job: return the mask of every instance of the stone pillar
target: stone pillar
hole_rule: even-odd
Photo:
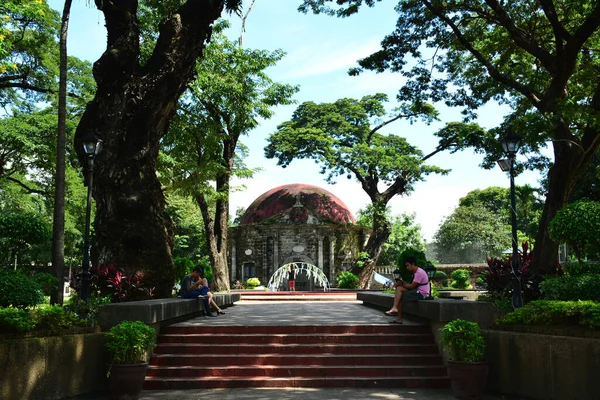
[[[263,240],[262,247],[263,252],[262,263],[262,272],[261,285],[265,285],[269,282],[267,281],[268,277],[268,239],[266,236]]]
[[[317,239],[318,241],[318,265],[319,269],[323,270],[323,238],[320,234]]]
[[[231,261],[230,272],[231,270],[230,276],[232,281],[238,279],[237,274],[237,262],[236,243],[235,239],[231,238]]]
[[[331,285],[335,277],[335,237],[330,237],[329,243],[330,247],[330,251],[329,254],[330,258],[329,263],[330,268],[329,271],[329,281]]]
[[[277,231],[274,232],[273,245],[273,274],[280,267],[279,262],[279,251],[278,253],[279,245],[279,236]]]

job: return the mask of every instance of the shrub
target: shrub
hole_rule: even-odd
[[[38,273],[33,276],[33,280],[37,282],[40,286],[44,294],[44,295],[48,296],[52,295],[50,294],[57,289],[59,284],[59,279],[53,275],[48,273],[42,272],[43,273]]]
[[[431,293],[430,295],[434,298],[439,298],[439,294],[438,290],[434,287],[432,285],[431,289]]]
[[[37,328],[50,330],[65,329],[74,326],[80,326],[85,325],[85,320],[78,319],[74,313],[65,309],[59,305],[56,305],[40,309],[36,312],[35,319]]]
[[[457,269],[452,272],[451,277],[453,280],[451,286],[456,289],[471,289],[472,287],[469,282],[470,274],[469,270],[461,269]]]
[[[4,269],[0,269],[0,307],[7,307],[11,306],[22,309],[35,306],[42,303],[44,299],[42,290],[39,284],[30,278],[19,272],[12,270]]]
[[[594,328],[600,328],[600,304],[592,301],[556,301],[538,300],[530,303],[496,320],[496,324],[506,324],[510,325],[514,324],[533,325],[579,325]]]
[[[416,264],[421,267],[425,266],[427,264],[427,260],[424,252],[412,248],[408,248],[401,252],[397,260],[397,264],[402,280],[406,282],[412,282],[413,277],[411,273],[406,269],[405,264],[407,258],[412,256],[416,258]]]
[[[370,259],[370,257],[368,253],[364,252],[360,252],[357,257],[354,263],[355,263],[356,268],[361,269],[364,267],[365,263],[367,263]]]
[[[348,271],[344,271],[339,274],[337,278],[337,284],[338,288],[347,289],[357,289],[359,285],[358,277],[354,274]]]
[[[475,284],[479,286],[485,286],[485,280],[481,276],[476,279]]]
[[[253,289],[256,287],[261,285],[261,283],[259,279],[255,277],[247,279],[246,284],[246,285],[249,289]]]
[[[99,310],[102,305],[109,304],[111,301],[110,296],[102,296],[92,293],[89,297],[88,302],[83,301],[77,294],[74,294],[69,297],[69,302],[65,307],[66,311],[71,312],[79,319],[85,321],[86,325],[91,326],[96,326]]]
[[[594,256],[600,254],[600,202],[594,201],[587,199],[582,199],[569,204],[556,213],[549,226],[549,232],[552,240],[563,242],[568,244],[573,250],[580,263],[585,256]]]
[[[195,265],[192,260],[186,257],[178,257],[174,259],[174,264],[175,276],[176,280],[181,279],[192,271]]]
[[[561,277],[549,277],[540,283],[540,290],[544,300],[561,300],[565,301],[588,300],[600,301],[600,274],[589,274],[570,276],[572,275],[565,275]]]
[[[512,255],[507,258],[490,258],[486,259],[488,266],[482,275],[486,285],[488,293],[492,301],[498,300],[501,302],[512,297],[512,270],[511,261]],[[540,274],[529,268],[532,258],[531,253],[528,252],[528,242],[522,242],[522,253],[518,254],[520,258],[521,286],[524,302],[540,299],[541,295],[539,289],[539,285],[543,278]]]
[[[99,265],[91,268],[90,296],[101,297],[109,296],[112,302],[123,302],[145,300],[154,297],[154,288],[149,288],[145,285],[143,275],[139,273],[125,274],[123,270],[117,268],[113,265]],[[75,289],[79,292],[79,287]]]
[[[577,276],[587,274],[592,274],[596,273],[596,274],[600,273],[600,265],[596,264],[582,263],[566,263],[562,265],[563,272],[568,275]]]
[[[35,323],[32,318],[30,313],[24,310],[10,307],[12,308],[0,308],[0,333],[14,333],[31,331],[35,327]]]
[[[446,273],[438,270],[438,271],[435,272],[433,279],[434,282],[439,282],[441,286],[445,286],[444,287],[448,286],[448,277]]]
[[[148,352],[154,348],[156,334],[154,329],[139,321],[124,321],[119,324],[112,327],[106,336],[105,347],[108,351],[112,364],[133,364],[145,361]]]
[[[450,355],[452,360],[462,362],[475,362],[483,360],[485,348],[485,342],[479,326],[477,323],[459,319],[448,322],[441,330],[442,334],[441,342],[444,348]]]

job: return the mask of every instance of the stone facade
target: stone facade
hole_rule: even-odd
[[[270,278],[281,266],[291,262],[306,262],[314,265],[323,271],[331,285],[335,285],[335,278],[338,273],[349,269],[366,242],[371,229],[355,225],[353,216],[339,199],[325,190],[311,185],[286,185],[272,190],[259,197],[248,209],[244,215],[240,226],[229,228],[229,258],[230,276],[232,280],[238,279],[242,282],[251,277],[257,278],[266,286]],[[296,290],[318,290],[313,281],[300,274],[296,279]],[[330,209],[322,204],[330,204],[339,218],[333,217]]]

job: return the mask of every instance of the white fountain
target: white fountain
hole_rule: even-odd
[[[284,280],[288,280],[289,276],[290,270],[294,269],[296,272],[296,276],[302,272],[306,273],[308,279],[314,279],[316,284],[322,286],[324,291],[328,291],[330,287],[329,282],[325,274],[316,266],[312,264],[303,262],[295,262],[282,265],[271,277],[267,286],[270,291],[274,291],[281,286]]]

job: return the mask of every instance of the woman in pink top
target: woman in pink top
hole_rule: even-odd
[[[396,290],[393,307],[384,313],[389,316],[396,316],[395,320],[390,321],[390,323],[401,324],[403,323],[402,316],[402,303],[407,302],[422,300],[430,295],[429,280],[425,271],[416,265],[416,257],[406,257],[405,266],[408,271],[414,274],[414,278],[412,283],[406,283],[401,280],[397,281],[394,285]]]

